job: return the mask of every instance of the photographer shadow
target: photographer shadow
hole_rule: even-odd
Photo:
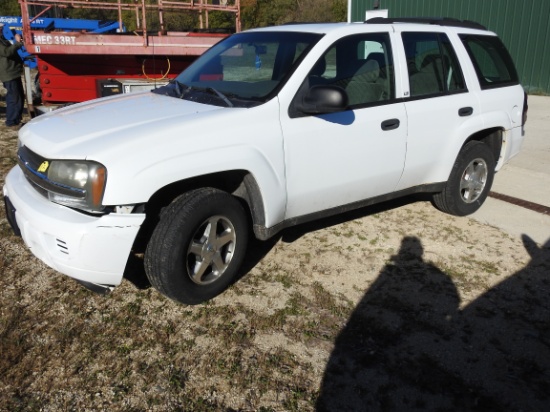
[[[439,269],[423,260],[423,250],[420,240],[414,237],[404,237],[400,250],[385,267],[363,298],[339,335],[325,370],[317,405],[317,411],[405,411],[428,410],[469,411],[542,411],[550,408],[550,306],[549,302],[550,260],[550,240],[542,249],[526,236],[522,240],[532,259],[526,267],[490,290],[462,309],[458,292],[450,277]]]

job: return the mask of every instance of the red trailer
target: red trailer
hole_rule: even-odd
[[[152,88],[157,84],[163,84],[178,74],[200,55],[228,34],[209,31],[209,12],[215,11],[233,13],[235,17],[235,30],[240,31],[240,0],[91,0],[18,0],[21,5],[24,41],[28,52],[36,56],[42,105],[41,111],[67,103],[74,103],[114,94]],[[58,31],[54,27],[41,30],[31,29],[30,22],[54,10],[58,11],[66,8],[90,8],[113,11],[118,17],[120,33],[100,34],[88,32],[70,32]],[[197,31],[183,32],[174,32],[165,27],[164,14],[171,12],[194,12],[200,14],[200,27]],[[138,29],[131,32],[123,32],[123,13],[135,15]],[[156,26],[154,32],[148,29],[148,21],[154,14]],[[36,11],[31,17],[31,11]]]

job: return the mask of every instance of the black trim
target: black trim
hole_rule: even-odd
[[[401,98],[393,98],[386,100],[376,101],[364,103],[353,105],[348,106],[348,108],[344,111],[351,111],[368,108],[400,103],[404,102],[407,99]]]
[[[400,126],[400,120],[396,118],[392,118],[394,119],[389,119],[382,122],[381,125],[381,129],[384,131],[390,131],[396,129]]]
[[[420,100],[438,98],[451,96],[465,93],[469,93],[469,90],[465,89],[465,90],[446,92],[433,93],[429,94],[410,97],[408,97],[397,99],[401,101],[402,101],[406,103],[407,102]]]
[[[89,290],[95,293],[102,295],[106,295],[110,293],[113,287],[114,286],[102,285],[88,282],[78,279],[74,279],[75,281]]]
[[[472,115],[474,111],[472,107],[463,107],[458,110],[458,115],[461,117],[466,117]]]
[[[16,210],[12,203],[11,202],[8,197],[4,197],[5,209],[6,214],[6,218],[16,236],[21,236],[21,232],[19,227],[18,227],[15,215],[16,214]]]
[[[268,228],[258,224],[254,224],[253,229],[255,236],[261,240],[267,240],[282,230],[289,227],[340,214],[358,209],[376,204],[410,195],[421,193],[436,193],[440,192],[445,188],[446,182],[435,183],[417,186],[383,195],[371,198],[313,213],[288,219],[272,227]]]
[[[19,161],[23,161],[27,167],[31,168],[31,169],[36,171],[39,167],[44,161],[50,161],[50,159],[47,159],[37,154],[25,146],[21,146],[18,150],[17,156]]]
[[[376,17],[363,22],[369,24],[382,24],[405,23],[423,24],[443,26],[487,30],[487,28],[479,23],[468,20],[461,20],[453,18],[444,17],[438,18],[417,18],[413,17],[397,18],[388,18]]]

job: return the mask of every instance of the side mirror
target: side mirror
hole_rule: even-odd
[[[346,110],[348,105],[348,96],[344,89],[338,86],[330,85],[317,85],[311,87],[304,96],[301,102],[297,103],[296,108],[299,112],[312,115],[319,114],[323,114],[339,112]]]

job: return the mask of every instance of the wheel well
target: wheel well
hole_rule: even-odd
[[[483,130],[471,135],[464,144],[464,145],[471,141],[479,141],[486,144],[490,148],[495,160],[495,164],[497,164],[499,160],[501,153],[503,141],[503,129],[499,128],[492,128],[490,129]]]
[[[159,220],[162,209],[170,204],[175,198],[184,193],[196,189],[206,187],[215,188],[230,193],[239,198],[249,215],[253,224],[258,224],[263,225],[265,222],[265,217],[262,197],[259,187],[254,177],[247,170],[233,170],[205,175],[179,181],[170,184],[160,189],[155,193],[151,197],[147,203],[139,208],[146,214],[146,218],[138,234],[134,247],[134,252],[143,252],[151,235]]]

